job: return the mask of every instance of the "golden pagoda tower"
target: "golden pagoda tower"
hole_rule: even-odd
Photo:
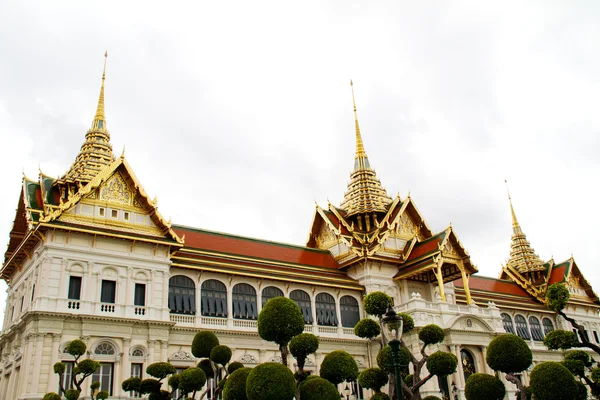
[[[376,174],[375,170],[371,168],[368,157],[366,153],[361,135],[360,130],[352,81],[351,82],[353,106],[355,122],[356,150],[354,165],[346,193],[340,207],[346,212],[346,217],[356,217],[359,230],[369,231],[375,226],[375,222],[384,214],[388,211],[389,207],[392,202],[392,198],[386,192]]]
[[[110,134],[107,128],[104,107],[104,89],[106,73],[106,66],[107,52],[105,52],[105,56],[100,93],[96,112],[92,124],[85,137],[85,141],[81,147],[80,151],[70,169],[56,182],[69,185],[72,184],[85,184],[92,180],[99,172],[114,161],[114,156],[112,152],[112,146],[110,142]]]

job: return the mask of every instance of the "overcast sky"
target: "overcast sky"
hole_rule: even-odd
[[[106,86],[106,117],[116,155],[126,146],[126,157],[149,194],[158,196],[160,212],[175,223],[277,241],[305,244],[316,204],[341,203],[355,155],[354,128],[349,80],[354,79],[361,133],[372,165],[391,196],[410,194],[431,228],[437,232],[451,224],[482,275],[496,277],[509,254],[511,224],[504,179],[508,179],[518,219],[540,258],[561,261],[573,255],[588,280],[600,292],[598,187],[600,138],[600,2],[502,1],[403,2],[399,1],[260,1],[140,2],[3,1],[0,7],[0,215],[0,242],[7,244],[24,172],[35,179],[39,169],[54,177],[64,173],[73,162],[95,113],[105,50],[109,51]],[[5,284],[0,283],[2,305]]]

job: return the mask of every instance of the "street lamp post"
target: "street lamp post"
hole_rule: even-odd
[[[402,317],[398,315],[390,304],[384,317],[381,319],[384,327],[383,332],[387,340],[392,352],[393,367],[394,367],[396,385],[396,394],[397,400],[402,400],[403,396],[400,378],[400,368],[406,365],[401,365],[400,352],[400,341],[403,331],[403,321]]]

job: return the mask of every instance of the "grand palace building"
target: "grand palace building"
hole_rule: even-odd
[[[378,345],[354,336],[353,325],[365,315],[362,304],[364,294],[381,290],[394,298],[396,311],[411,314],[417,328],[434,322],[446,330],[445,342],[433,347],[454,353],[460,362],[456,373],[446,378],[432,378],[420,393],[464,398],[465,379],[474,372],[494,373],[485,362],[487,344],[497,335],[511,331],[529,342],[536,362],[563,359],[563,353],[548,351],[541,341],[549,330],[573,328],[544,307],[544,295],[549,284],[565,281],[572,295],[566,312],[584,325],[591,342],[600,343],[600,302],[573,258],[560,262],[540,259],[528,242],[510,202],[507,206],[512,214],[512,239],[509,257],[496,278],[480,276],[452,226],[437,233],[431,230],[411,197],[390,196],[383,187],[367,157],[354,107],[356,151],[348,188],[340,205],[316,206],[307,244],[295,246],[172,224],[158,213],[156,201],[149,197],[124,156],[114,156],[104,110],[104,73],[96,113],[73,165],[59,178],[39,174],[38,179],[23,178],[21,189],[14,192],[17,207],[0,275],[9,285],[0,340],[0,400],[39,399],[47,392],[58,392],[59,382],[52,365],[61,360],[67,364],[66,381],[72,372],[73,358],[65,352],[66,343],[77,338],[87,343],[89,357],[101,363],[100,369],[85,383],[82,395],[89,396],[89,382],[98,381],[114,400],[130,397],[121,388],[121,381],[131,376],[147,377],[145,368],[155,361],[168,361],[180,369],[197,365],[189,346],[198,330],[213,330],[233,351],[233,359],[251,367],[266,361],[281,361],[277,345],[261,340],[257,333],[257,316],[268,299],[283,295],[297,302],[305,318],[305,330],[320,337],[320,349],[307,361],[307,369],[316,372],[325,354],[341,348],[353,355],[361,370],[375,365]],[[370,393],[351,381],[354,399],[368,398]],[[403,339],[418,354],[418,336],[412,332]],[[506,382],[512,399],[516,386]],[[520,378],[527,384],[529,375],[525,371]],[[290,368],[295,369],[294,359],[290,357]]]

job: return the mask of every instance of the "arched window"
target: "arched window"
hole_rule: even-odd
[[[324,293],[319,293],[316,297],[316,307],[317,321],[318,325],[326,325],[337,326],[338,322],[337,320],[335,300],[330,294]]]
[[[308,293],[304,291],[300,290],[295,290],[290,293],[290,298],[298,305],[302,312],[306,324],[312,324],[313,320],[312,314],[311,299]]]
[[[257,319],[258,314],[257,311],[257,305],[256,290],[250,285],[245,283],[235,284],[232,290],[233,317],[239,319]]]
[[[115,349],[113,345],[111,343],[107,342],[101,342],[101,343],[97,345],[95,349],[94,354],[99,355],[115,355]]]
[[[135,347],[131,352],[131,357],[144,357],[145,355],[144,349],[140,347]]]
[[[472,374],[476,372],[476,368],[473,356],[472,355],[469,351],[463,349],[463,350],[460,351],[464,377],[466,382],[468,377]]]
[[[511,316],[505,313],[502,313],[501,316],[503,321],[503,325],[506,332],[514,334],[515,333],[514,328],[513,322]]]
[[[527,323],[524,317],[520,315],[516,315],[515,318],[515,322],[517,333],[517,335],[524,339],[529,340],[530,338],[530,334],[527,325]]]
[[[225,285],[220,281],[211,279],[203,282],[201,286],[201,314],[204,316],[210,316],[227,317],[227,290]]]
[[[280,297],[284,296],[283,292],[279,288],[272,286],[271,286],[264,288],[262,291],[262,306],[264,307],[268,300],[275,297]]]
[[[196,313],[195,290],[195,285],[192,279],[182,275],[177,275],[170,278],[169,283],[169,299],[168,299],[170,311],[171,313],[184,314],[190,314],[194,315]]]
[[[342,327],[353,328],[360,319],[359,307],[358,302],[354,297],[350,296],[343,296],[340,300],[340,310],[342,323]]]
[[[552,321],[548,318],[543,318],[542,321],[543,326],[544,330],[544,334],[546,335],[550,332],[554,330],[554,327]]]
[[[536,317],[530,316],[529,321],[530,329],[533,340],[537,341],[541,341],[544,339],[544,335],[542,332],[542,330],[540,322]]]

